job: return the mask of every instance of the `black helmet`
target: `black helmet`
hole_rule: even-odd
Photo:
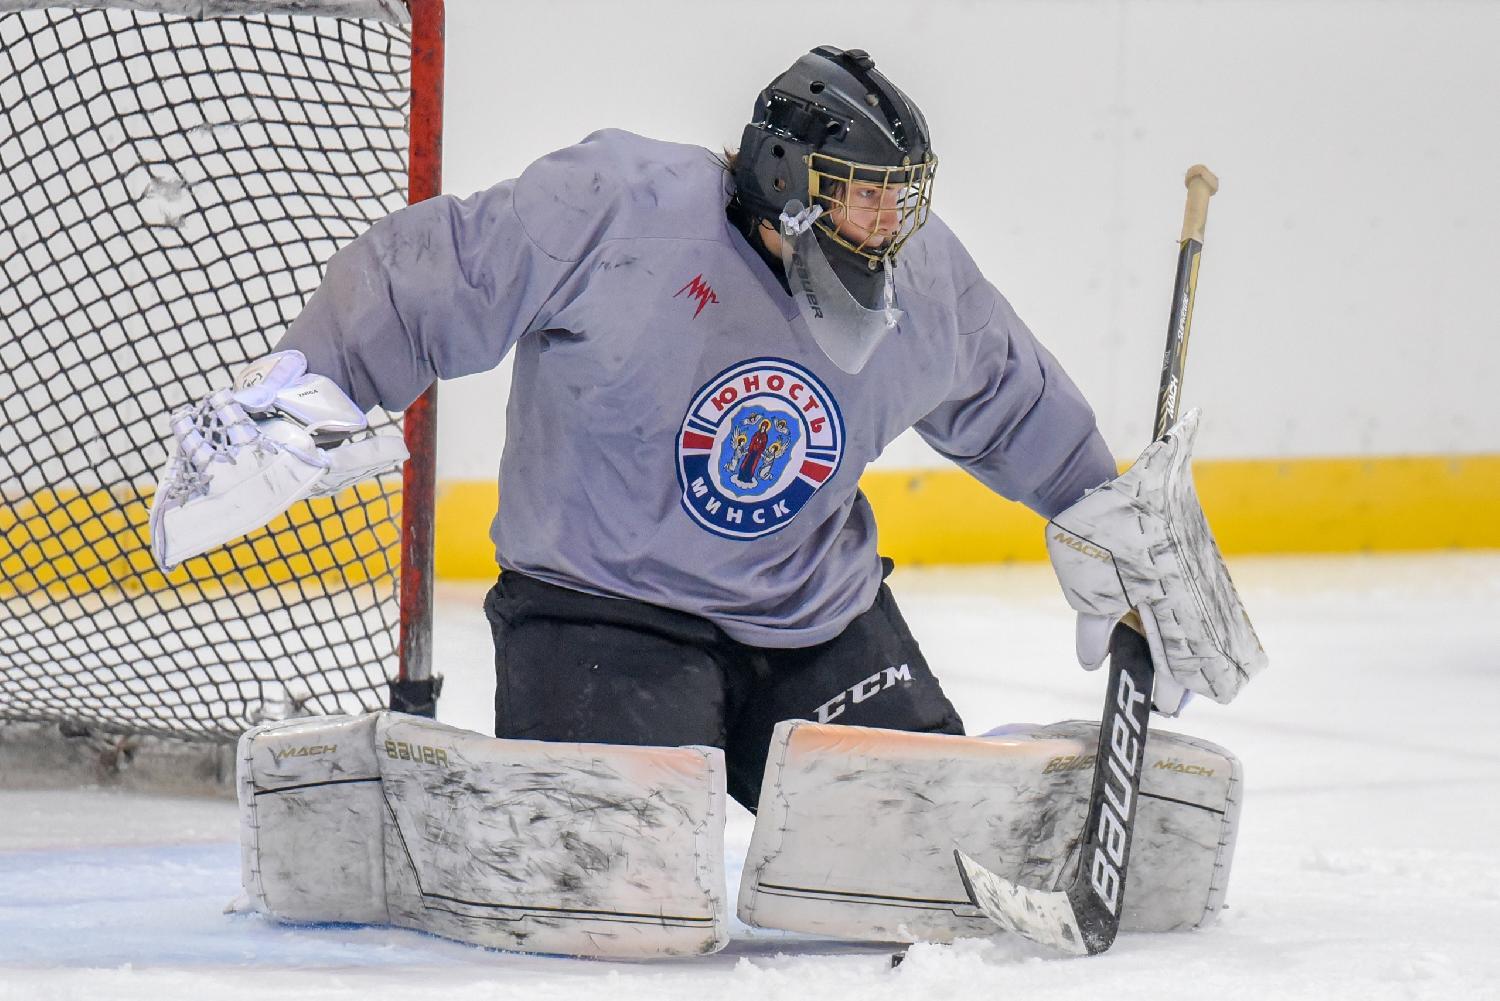
[[[927,219],[936,160],[925,120],[917,106],[878,71],[865,51],[819,46],[798,60],[759,94],[750,124],[745,128],[733,174],[738,198],[752,217],[775,221],[789,201],[821,206],[824,214],[817,221],[819,239],[836,268],[846,278],[875,277],[884,259],[893,260],[900,247]],[[867,199],[873,190],[878,212],[879,235],[840,232],[839,225],[856,185]],[[886,189],[897,189],[897,197],[884,196]]]

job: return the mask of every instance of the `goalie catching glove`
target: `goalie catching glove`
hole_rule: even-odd
[[[400,435],[370,432],[365,416],[338,386],[324,376],[307,373],[306,358],[296,350],[268,355],[241,370],[231,387],[172,413],[173,454],[160,475],[150,514],[151,551],[156,562],[165,571],[262,526],[303,498],[332,494],[362,480],[396,467],[409,457]]]
[[[1147,448],[1127,472],[1093,491],[1051,520],[1046,534],[1049,555],[1070,606],[1079,613],[1077,643],[1079,661],[1090,670],[1104,661],[1113,627],[1132,610],[1138,614],[1156,670],[1155,707],[1166,715],[1176,715],[1193,692],[1227,705],[1267,660],[1217,547],[1196,494],[1189,465],[1200,413],[1194,409],[1165,435]]]

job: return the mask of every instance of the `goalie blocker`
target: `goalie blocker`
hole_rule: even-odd
[[[1092,491],[1048,522],[1047,549],[1068,604],[1078,613],[1077,654],[1084,667],[1097,668],[1105,658],[1114,625],[1132,611],[1138,615],[1149,646],[1156,677],[1155,706],[1173,716],[1191,691],[1227,705],[1267,663],[1266,656],[1230,577],[1196,493],[1191,470],[1192,454],[1199,428],[1199,411],[1194,409],[1145,450],[1127,472]]]

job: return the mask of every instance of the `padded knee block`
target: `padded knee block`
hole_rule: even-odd
[[[240,814],[243,889],[255,909],[287,921],[385,923],[383,799],[375,745],[376,715],[289,720],[265,724],[244,734],[238,744],[237,785]]]

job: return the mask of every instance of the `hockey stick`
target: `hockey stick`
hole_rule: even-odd
[[[1107,692],[1099,734],[1093,782],[1076,875],[1066,891],[1045,891],[1017,885],[991,872],[956,848],[955,859],[969,899],[1002,928],[1076,955],[1095,955],[1109,949],[1118,931],[1141,776],[1155,674],[1147,638],[1123,622],[1111,634]],[[1154,439],[1160,439],[1176,422],[1209,199],[1218,187],[1217,177],[1200,164],[1188,170],[1185,180],[1188,193],[1154,425]]]

